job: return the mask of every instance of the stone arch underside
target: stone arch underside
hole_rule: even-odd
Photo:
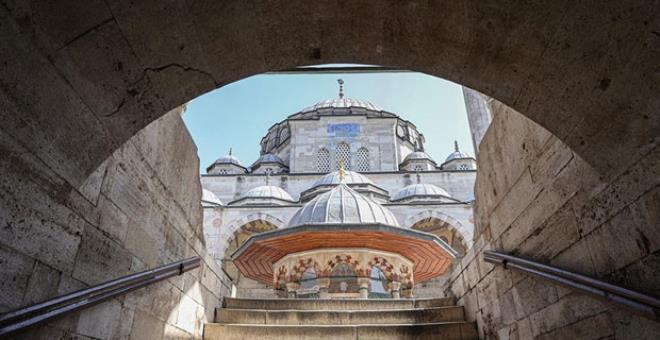
[[[397,67],[428,73],[474,88],[512,107],[552,132],[602,174],[614,174],[657,146],[659,129],[657,63],[660,58],[660,40],[651,28],[658,26],[658,3],[643,1],[599,3],[599,15],[593,15],[591,4],[566,1],[548,3],[518,2],[485,4],[480,0],[423,2],[378,1],[369,3],[295,0],[257,3],[212,1],[155,3],[87,4],[84,10],[73,10],[67,7],[79,5],[60,2],[1,8],[4,49],[0,50],[2,92],[4,129],[47,163],[72,185],[77,187],[119,146],[156,118],[204,93],[250,75],[302,65],[333,63],[363,63]]]
[[[469,229],[453,217],[434,210],[427,210],[411,216],[406,219],[403,225],[408,228],[422,231],[434,234],[437,236],[446,238],[450,246],[456,250],[462,255],[472,246],[473,240],[473,230]]]
[[[417,222],[410,228],[417,230],[436,235],[442,240],[444,241],[461,256],[463,256],[469,248],[468,243],[458,229],[443,221],[432,217],[428,217]]]
[[[235,280],[239,278],[240,273],[231,260],[231,255],[246,241],[253,235],[260,233],[278,229],[282,227],[283,222],[277,218],[267,214],[261,213],[256,213],[233,221],[227,225],[227,229],[228,235],[226,244],[217,253],[223,255],[221,260],[223,269],[228,273],[231,278]]]

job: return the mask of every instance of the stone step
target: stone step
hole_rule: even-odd
[[[399,300],[385,299],[365,299],[344,300],[298,299],[253,299],[225,298],[223,302],[223,307],[233,309],[281,310],[368,310],[391,309],[403,309],[445,307],[454,305],[454,300],[450,298],[418,299],[403,299]]]
[[[259,310],[223,308],[216,310],[215,322],[230,324],[302,325],[346,325],[369,324],[407,324],[441,322],[451,322],[464,321],[464,313],[462,307],[451,306],[453,307],[440,307],[417,309],[399,309],[359,310],[355,311],[345,310]]]
[[[376,339],[380,340],[399,339],[471,340],[479,338],[474,323],[460,322],[450,322],[448,323],[401,324],[371,325],[346,325],[336,326],[308,325],[284,326],[278,325],[230,324],[206,324],[204,330],[204,340],[225,340],[294,339],[362,339]]]

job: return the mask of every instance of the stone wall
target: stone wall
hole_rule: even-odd
[[[201,188],[198,178],[198,163],[196,148],[181,119],[178,108],[151,124],[123,145],[78,188],[66,180],[61,171],[64,167],[34,155],[12,137],[12,131],[0,130],[0,226],[0,313],[138,271],[197,255],[204,259],[201,268],[109,301],[92,308],[40,326],[20,336],[26,338],[129,339],[200,338],[204,322],[212,320],[214,308],[220,304],[221,297],[229,294],[230,285],[218,266],[207,254],[202,231]]]
[[[642,339],[658,338],[660,325],[603,302],[533,278],[496,267],[483,261],[482,252],[490,249],[510,253],[611,282],[660,297],[660,148],[655,147],[629,167],[610,177],[601,176],[566,145],[540,126],[500,103],[494,103],[494,121],[480,144],[478,173],[476,187],[477,204],[475,210],[477,229],[480,233],[474,245],[451,274],[447,291],[458,298],[458,303],[465,306],[469,319],[477,321],[483,339],[520,339],[595,338]]]

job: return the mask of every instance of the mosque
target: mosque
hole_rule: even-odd
[[[201,179],[203,189],[204,231],[209,251],[231,278],[238,297],[402,298],[424,295],[433,285],[471,245],[473,233],[473,190],[476,174],[476,159],[460,151],[458,143],[440,165],[424,151],[425,137],[414,124],[367,101],[345,98],[342,80],[338,97],[316,103],[273,125],[261,141],[261,156],[248,167],[230,152],[211,164]]]

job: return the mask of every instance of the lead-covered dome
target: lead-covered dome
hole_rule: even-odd
[[[254,167],[261,164],[272,163],[279,164],[283,166],[287,166],[286,165],[282,159],[276,155],[268,153],[262,155],[253,163],[252,167]]]
[[[221,157],[216,160],[213,164],[233,164],[238,166],[243,167],[242,163],[241,162],[238,158],[234,156],[231,153],[229,154]]]
[[[447,191],[435,185],[431,184],[423,184],[420,183],[407,186],[395,193],[392,198],[392,201],[398,201],[415,198],[429,198],[444,199],[452,201],[456,201],[449,194]]]
[[[371,224],[375,223],[393,226],[398,226],[398,222],[391,212],[376,201],[364,196],[342,183],[331,190],[314,198],[294,214],[288,225],[292,227],[294,226],[312,224]]]
[[[433,160],[430,155],[429,155],[425,152],[421,151],[417,151],[409,154],[404,158],[404,162],[410,161],[413,160],[428,160],[433,161]]]
[[[220,201],[220,200],[214,193],[209,190],[205,189],[202,189],[202,196],[201,200],[203,205],[214,206],[219,206],[224,204]]]
[[[461,151],[460,151],[457,140],[454,143],[454,148],[455,148],[454,152],[450,153],[446,159],[445,162],[446,163],[456,159],[459,159],[472,158],[468,153]]]
[[[294,201],[290,194],[281,188],[276,186],[268,185],[253,188],[246,192],[242,197],[242,199],[250,198],[254,199],[257,198],[272,199],[276,199],[294,202]]]
[[[370,102],[364,100],[360,100],[347,98],[334,98],[336,99],[331,99],[320,101],[313,105],[305,108],[300,111],[303,112],[309,112],[318,110],[322,109],[335,108],[362,108],[373,111],[383,111],[383,109],[376,105]]]
[[[346,185],[368,184],[375,185],[370,179],[363,175],[359,173],[351,171],[345,171],[343,183],[348,184]],[[320,186],[331,185],[337,185],[341,183],[339,171],[334,171],[323,176],[312,185],[312,188]]]

